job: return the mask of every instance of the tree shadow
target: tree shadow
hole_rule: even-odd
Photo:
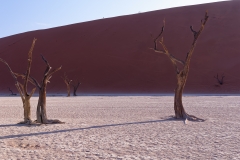
[[[164,119],[148,121],[136,122],[125,123],[111,124],[95,126],[86,127],[82,128],[75,128],[71,129],[59,130],[47,132],[40,132],[36,133],[22,134],[14,135],[0,136],[0,139],[5,139],[14,138],[25,137],[32,136],[45,135],[49,134],[62,133],[66,132],[77,131],[93,129],[99,128],[114,127],[118,126],[133,125],[143,124],[154,123],[158,123],[163,122],[177,120],[173,117],[169,117],[165,119]],[[0,127],[10,127],[14,126],[21,127],[25,126],[26,127],[27,125],[21,124],[11,124],[7,125],[0,125]],[[30,127],[32,126],[30,125],[28,125]]]
[[[0,129],[2,127],[28,127],[39,126],[43,124],[26,124],[18,123],[16,124],[12,124],[0,125]]]
[[[20,124],[8,124],[4,125],[0,125],[0,127],[30,127],[30,125]]]

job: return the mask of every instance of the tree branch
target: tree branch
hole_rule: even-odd
[[[157,49],[157,44],[159,39],[163,33],[165,26],[165,18],[163,21],[163,25],[162,29],[160,33],[154,41],[154,50],[153,48],[149,48],[151,49],[158,53],[162,53],[167,55],[171,61],[175,68],[177,74],[179,73],[179,69],[178,68],[177,63],[179,63],[183,65],[185,64],[185,62],[178,59],[176,57],[169,53],[169,52],[166,46],[163,41],[163,37],[161,38],[159,42],[162,46],[164,50],[165,51],[161,51]]]
[[[30,76],[31,80],[36,87],[37,87],[40,91],[41,87],[37,80],[34,78]]]
[[[47,76],[51,69],[51,67],[47,60],[45,59],[43,55],[41,55],[43,61],[46,63],[47,67],[44,73],[44,76]]]
[[[183,65],[185,64],[184,61],[177,59],[173,54],[169,53],[170,56],[174,61],[179,63]],[[150,49],[157,53],[161,53],[167,55],[167,53],[161,50],[156,50],[153,48],[148,48]]]
[[[16,78],[15,74],[10,67],[6,61],[0,58],[0,61],[4,63],[8,68],[10,72],[10,74],[11,74],[15,81],[15,85],[19,92],[22,100],[23,103],[25,99],[24,99],[22,91],[20,87],[21,84],[17,81],[17,76]]]
[[[165,18],[163,21],[163,25],[160,33],[154,41],[154,50],[157,50],[157,40],[159,39],[163,32],[165,27]]]
[[[49,76],[47,79],[47,83],[50,83],[50,78],[51,80],[52,76]]]
[[[19,85],[22,91],[24,88],[24,87],[20,82]]]
[[[196,43],[205,26],[206,23],[209,17],[208,14],[207,10],[205,13],[204,19],[205,20],[201,21],[201,26],[198,32],[194,31],[192,26],[190,26],[191,31],[194,33],[194,39],[191,47],[188,53],[187,54],[185,62],[185,64],[184,68],[187,68],[185,67],[189,66],[190,60],[193,52],[196,45]]]
[[[30,76],[29,76],[28,80],[31,84],[35,85],[39,90],[41,88],[39,84],[36,79]],[[20,77],[25,80],[26,79],[26,75],[24,74],[14,73],[14,75],[17,75],[15,76]]]
[[[44,78],[42,80],[42,84],[44,80],[47,80],[47,82],[51,82],[49,81],[52,76],[52,74],[53,74],[59,70],[60,70],[62,66],[60,66],[60,67],[56,69],[51,71],[52,68],[51,67],[49,63],[42,54],[41,56],[43,61],[46,63],[47,67],[44,73]]]
[[[0,58],[0,61],[4,63],[8,68],[10,72],[10,73],[14,79],[15,80],[15,84],[17,84],[18,80],[17,82],[17,78],[14,74],[14,73],[6,61]]]
[[[18,84],[16,86],[21,96],[21,97],[23,104],[25,100],[25,96],[24,96],[22,91],[23,89],[23,85],[22,84],[18,82]]]
[[[178,68],[175,60],[177,58],[173,58],[172,54],[171,56],[170,53],[169,54],[168,50],[163,41],[163,36],[161,40],[160,39],[160,44],[161,44],[166,54],[169,58],[174,66],[177,74],[181,73],[180,72]]]
[[[29,51],[28,56],[28,67],[26,71],[26,75],[24,83],[24,90],[23,91],[25,95],[28,95],[27,90],[27,86],[28,80],[30,73],[31,66],[32,62],[32,52],[35,45],[35,43],[37,39],[35,38],[34,37],[32,44],[32,45]]]
[[[66,84],[67,85],[71,85],[69,84],[73,81],[69,79],[65,71],[64,76],[61,76],[61,77]]]
[[[195,39],[198,33],[199,32],[197,32],[193,30],[193,26],[190,26],[190,28],[194,35],[194,39]]]
[[[34,93],[36,89],[37,88],[33,88],[33,89],[30,94],[30,96],[31,98]]]
[[[78,88],[80,84],[80,83],[79,81],[75,87],[76,88]]]
[[[52,71],[50,71],[52,72],[47,75],[48,77],[52,76],[55,72],[59,71],[62,67],[61,65],[59,68],[55,69]]]
[[[16,87],[19,92],[20,95],[23,103],[24,103],[25,99],[21,90],[19,86],[18,81],[17,84],[15,84]]]

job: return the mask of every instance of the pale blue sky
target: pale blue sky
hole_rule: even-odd
[[[122,15],[135,14],[139,12],[144,12],[182,6],[198,4],[214,2],[223,1],[225,0],[2,0],[0,3],[0,17],[1,21],[0,34],[0,38],[15,34],[39,29],[43,29],[66,25],[71,24],[88,21],[104,18],[113,17]]]

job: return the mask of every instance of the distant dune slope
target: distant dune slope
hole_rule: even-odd
[[[161,30],[162,20],[166,18],[166,27],[163,35],[166,44],[170,52],[180,59],[184,59],[190,47],[193,37],[188,26],[193,25],[197,30],[200,25],[201,18],[203,18],[205,10],[208,10],[210,18],[199,40],[191,61],[190,72],[184,93],[240,93],[240,1],[230,1],[175,8],[112,18],[98,20],[43,30],[32,31],[11,36],[0,39],[0,57],[6,60],[10,65],[14,71],[23,73],[26,69],[27,63],[27,54],[34,37],[38,39],[33,54],[33,66],[31,71],[31,75],[40,81],[46,66],[41,59],[40,54],[44,55],[53,68],[63,66],[61,71],[53,75],[51,82],[48,86],[49,93],[62,93],[66,92],[66,86],[60,77],[65,71],[70,79],[80,79],[81,84],[77,93],[173,93],[176,83],[175,73],[172,65],[168,58],[164,55],[158,54],[153,52],[149,48],[153,47],[153,40]],[[4,65],[0,63],[0,92],[5,93],[9,92],[7,86],[16,92],[13,79]],[[217,74],[225,76],[223,85],[219,86],[214,78]]]

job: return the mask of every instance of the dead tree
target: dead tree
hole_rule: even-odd
[[[67,93],[68,93],[67,97],[71,96],[70,95],[70,85],[72,81],[73,80],[70,80],[67,76],[66,72],[65,71],[64,76],[61,77],[66,85],[67,85]]]
[[[76,92],[80,84],[81,84],[79,80],[77,80],[76,83],[74,81],[72,85],[73,87],[73,95],[76,96],[77,96]]]
[[[10,88],[9,86],[8,89],[11,93],[10,95],[16,96],[18,94],[14,93],[13,92]]]
[[[44,61],[46,65],[46,69],[44,73],[44,75],[40,84],[38,82],[36,79],[32,77],[30,78],[31,80],[35,85],[38,88],[39,92],[39,97],[38,101],[37,110],[36,114],[37,118],[36,122],[39,123],[47,124],[52,123],[64,123],[58,120],[48,120],[47,116],[46,107],[46,93],[47,83],[51,82],[49,81],[53,74],[61,69],[61,67],[57,68],[58,69],[50,70],[52,69],[50,65],[46,59],[42,56],[42,60]]]
[[[174,107],[175,113],[175,117],[176,119],[180,119],[196,121],[205,121],[192,115],[187,114],[185,110],[184,109],[182,102],[182,96],[183,92],[187,79],[189,71],[190,63],[191,58],[197,43],[197,41],[204,28],[209,16],[208,15],[207,10],[206,12],[203,20],[201,20],[201,25],[199,31],[195,31],[191,25],[190,29],[194,36],[194,38],[189,51],[188,52],[185,61],[182,61],[173,56],[168,50],[165,44],[164,43],[162,35],[165,27],[165,20],[163,21],[163,25],[162,29],[160,33],[154,41],[154,48],[152,48],[155,52],[164,54],[168,56],[168,57],[171,61],[174,67],[176,72],[177,82],[177,86],[175,90]],[[159,50],[157,45],[160,43],[163,49],[164,50]],[[179,68],[177,64],[181,64],[183,67],[180,71]]]
[[[214,77],[218,82],[220,85],[223,85],[223,78],[226,76],[222,75],[221,80],[218,76],[218,73],[216,77],[215,75]]]
[[[31,110],[30,99],[34,93],[36,88],[33,88],[30,94],[27,91],[27,86],[28,80],[30,73],[31,66],[32,60],[32,53],[35,43],[37,39],[34,38],[32,45],[28,54],[28,66],[26,71],[24,83],[23,85],[17,81],[17,79],[14,72],[11,69],[7,62],[2,59],[0,59],[0,61],[4,63],[8,68],[11,74],[15,80],[15,84],[19,92],[23,103],[24,113],[24,121],[19,123],[23,123],[30,124],[32,123],[31,114]]]

